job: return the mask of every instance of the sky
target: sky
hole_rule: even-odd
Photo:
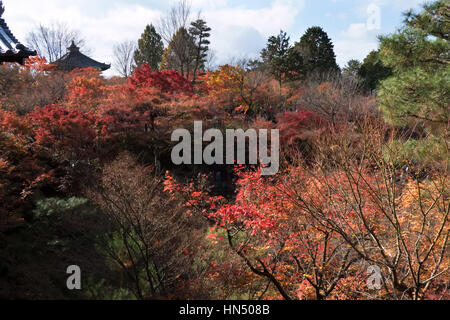
[[[328,34],[334,45],[338,64],[343,67],[349,59],[363,60],[369,52],[378,46],[377,35],[393,33],[400,27],[403,19],[402,13],[411,8],[418,9],[424,0],[250,0],[243,1],[230,0],[191,0],[194,19],[199,13],[212,29],[210,48],[215,52],[217,64],[229,63],[234,58],[256,58],[270,36],[278,34],[280,30],[287,32],[293,43],[299,40],[309,26],[321,26]],[[91,57],[105,63],[113,63],[113,46],[126,40],[137,40],[148,23],[158,24],[159,19],[179,0],[74,0],[70,1],[52,0],[2,0],[6,10],[3,17],[18,40],[26,44],[27,34],[40,24],[48,25],[54,22],[64,22],[71,28],[79,31],[87,43],[87,47],[91,50]],[[113,69],[105,73],[106,76],[115,74]]]

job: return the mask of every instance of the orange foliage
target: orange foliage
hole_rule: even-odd
[[[88,77],[84,75],[82,76],[75,76],[67,86],[69,91],[67,98],[68,103],[71,107],[78,108],[84,110],[95,110],[101,100],[104,96],[105,92],[105,88],[102,80],[98,77]]]
[[[30,57],[25,60],[25,68],[29,70],[33,70],[39,72],[44,72],[54,70],[56,69],[56,65],[49,64],[46,59],[45,57],[33,56],[35,57]]]

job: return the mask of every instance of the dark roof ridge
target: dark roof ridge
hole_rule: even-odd
[[[72,70],[76,68],[82,68],[91,67],[99,69],[103,71],[108,70],[112,65],[99,62],[83,54],[75,44],[73,40],[71,45],[68,49],[68,52],[59,59],[51,63],[57,65],[58,69],[67,70]]]

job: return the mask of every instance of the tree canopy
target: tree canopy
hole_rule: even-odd
[[[379,51],[375,51],[370,52],[368,56],[364,60],[357,74],[363,79],[366,89],[371,91],[376,89],[380,82],[388,77],[392,75],[392,69],[384,65],[381,61],[379,57]]]
[[[187,29],[182,26],[176,33],[173,37],[168,46],[164,51],[162,60],[161,64],[161,68],[165,70],[175,70],[179,71],[182,76],[189,77],[190,73],[195,69],[196,53],[196,46],[194,38],[189,33]]]
[[[331,71],[338,71],[339,68],[336,62],[336,56],[334,50],[334,45],[326,32],[320,27],[316,26],[308,29],[304,35],[301,38],[299,42],[294,45],[296,49],[304,59],[304,67],[306,73],[318,72],[321,73]]]
[[[272,36],[268,39],[267,46],[261,52],[261,56],[263,67],[268,69],[271,74],[279,81],[280,86],[284,78],[291,80],[299,78],[302,72],[303,60],[298,51],[294,50],[290,43],[290,37],[288,37],[286,33],[281,30],[277,36]]]
[[[151,24],[147,25],[141,37],[138,41],[138,47],[134,54],[134,58],[136,66],[140,66],[144,63],[150,65],[154,70],[158,70],[160,62],[161,62],[164,49],[164,45],[162,41],[161,37],[156,31],[155,27]]]
[[[191,27],[189,29],[189,33],[194,40],[195,45],[194,56],[195,62],[193,74],[193,81],[196,81],[197,73],[200,69],[204,69],[206,61],[208,54],[210,41],[209,40],[211,28],[209,28],[204,20],[199,19],[191,23]]]
[[[382,63],[393,69],[393,76],[383,81],[380,86],[378,101],[387,120],[395,124],[404,124],[411,120],[423,122],[427,127],[447,127],[450,120],[450,109],[449,105],[450,97],[450,44],[448,36],[450,28],[449,16],[450,8],[448,1],[437,1],[431,4],[424,5],[421,13],[408,12],[403,27],[396,33],[390,36],[384,36],[380,37],[381,46],[379,55]]]

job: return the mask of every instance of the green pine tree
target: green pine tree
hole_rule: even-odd
[[[304,71],[307,75],[313,72],[323,73],[328,72],[336,72],[340,70],[336,62],[336,56],[334,52],[334,46],[327,34],[321,27],[316,26],[308,29],[299,42],[295,44],[295,48],[303,58],[304,62]]]
[[[281,88],[283,79],[294,80],[298,78],[301,73],[303,64],[303,59],[293,48],[289,43],[290,39],[285,32],[281,30],[278,36],[272,36],[268,39],[267,46],[261,51],[262,67],[267,70],[278,80]]]
[[[423,6],[422,12],[418,13],[408,12],[403,26],[397,33],[390,36],[380,37],[381,47],[379,55],[382,63],[393,69],[393,76],[383,81],[380,86],[378,97],[378,101],[386,119],[393,124],[403,125],[412,120],[421,122],[429,129],[447,128],[450,120],[450,45],[449,41],[450,21],[450,3],[445,0],[440,0]]]
[[[162,57],[164,49],[164,45],[162,41],[161,37],[156,31],[153,25],[147,25],[141,37],[138,41],[138,48],[134,54],[134,58],[136,66],[140,66],[145,63],[150,65],[154,70],[158,70]]]
[[[200,19],[193,22],[192,21],[189,33],[194,40],[195,46],[195,60],[194,65],[195,63],[193,74],[193,80],[195,83],[197,73],[200,69],[204,69],[206,61],[208,54],[210,41],[209,40],[211,28],[209,28],[204,20]]]

